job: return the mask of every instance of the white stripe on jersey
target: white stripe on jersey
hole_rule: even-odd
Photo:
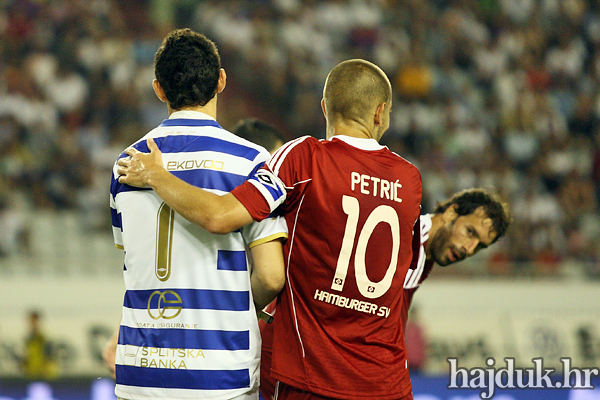
[[[177,319],[177,324],[184,324],[195,327],[192,329],[231,331],[241,331],[248,330],[248,325],[254,323],[251,313],[240,313],[239,311],[200,309],[186,309],[182,310]],[[155,326],[159,326],[160,322],[151,318],[147,309],[135,309],[123,307],[122,321],[121,325],[133,328],[137,328],[139,324],[143,324],[151,328]],[[167,320],[161,322],[172,322]]]
[[[256,164],[255,160],[251,160],[231,154],[221,153],[213,151],[197,151],[193,152],[162,153],[163,164],[168,171],[172,172],[198,170],[202,169],[228,173],[244,176],[247,176],[248,172],[252,170]]]
[[[404,283],[404,289],[411,289],[415,288],[419,286],[419,282],[423,272],[426,260],[426,256],[424,247],[424,243],[429,239],[429,233],[432,224],[431,215],[427,214],[420,217],[421,239],[421,245],[419,249],[419,253],[417,267],[414,269],[409,269],[406,275]]]
[[[294,221],[294,227],[290,233],[290,238],[289,236],[290,243],[290,247],[288,253],[288,259],[286,265],[286,279],[289,283],[290,279],[289,274],[289,268],[292,251],[294,242],[297,223],[298,216],[302,207],[302,205],[304,198],[304,194],[300,201],[296,214]],[[293,310],[296,333],[298,337],[302,350],[302,356],[305,357],[306,356],[304,347],[302,339],[300,334],[299,327],[294,299],[294,294],[292,289],[292,285],[285,285],[289,288],[290,294],[290,298]]]
[[[127,399],[133,400],[150,398],[148,399],[163,399],[166,393],[176,395],[177,399],[196,400],[200,399],[215,400],[244,398],[245,393],[249,393],[247,389],[244,391],[239,390],[235,392],[228,390],[211,390],[209,395],[204,391],[180,389],[165,389],[167,390],[136,386],[130,386],[136,390],[136,394],[124,394],[116,398],[123,400]],[[116,384],[117,391],[121,385]]]
[[[124,360],[123,365],[142,367],[142,362],[148,365],[154,361],[155,365],[165,364],[178,365],[184,360],[186,370],[223,370],[239,367],[245,367],[239,363],[240,353],[246,353],[248,358],[253,356],[250,350],[238,350],[235,352],[220,350],[178,349],[162,349],[137,346],[133,345],[117,345],[117,355],[119,359]]]
[[[252,179],[248,181],[256,187],[260,192],[270,206],[270,211],[273,212],[281,204],[285,201],[286,197],[286,192],[284,191],[282,196],[276,199],[275,200],[269,191],[262,182],[258,182],[257,180]],[[278,178],[273,176],[280,183],[283,188],[284,184]]]
[[[293,140],[284,145],[275,152],[269,161],[267,161],[267,164],[272,171],[275,175],[279,175],[279,170],[281,167],[281,165],[286,157],[293,148],[308,138],[310,136],[305,136],[300,138]]]

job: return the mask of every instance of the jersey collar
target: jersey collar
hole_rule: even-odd
[[[176,111],[171,114],[168,119],[207,119],[212,120],[216,120],[207,114],[197,111],[183,110],[179,110],[181,111]]]
[[[342,135],[334,135],[329,140],[337,139],[343,141],[348,144],[354,147],[364,150],[380,150],[386,148],[386,146],[380,145],[375,139],[369,138],[359,138]]]

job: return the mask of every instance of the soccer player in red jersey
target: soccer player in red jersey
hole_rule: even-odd
[[[177,179],[162,168],[160,153],[152,141],[148,143],[151,154],[128,150],[133,159],[121,161],[120,182],[138,186],[149,186],[182,216],[214,233],[225,233],[275,212],[284,212],[289,230],[289,238],[285,246],[287,283],[277,300],[277,315],[274,322],[273,353],[271,376],[278,380],[278,399],[359,399],[398,400],[413,399],[403,335],[403,283],[412,259],[413,228],[419,216],[422,191],[420,174],[416,167],[377,142],[388,128],[392,97],[391,85],[385,73],[378,66],[363,60],[347,60],[333,68],[325,83],[322,106],[327,123],[326,140],[305,136],[283,145],[250,179],[230,193],[220,197],[193,187]]]
[[[438,204],[432,214],[421,215],[419,223],[415,227],[415,234],[413,240],[413,263],[410,268],[405,279],[404,288],[407,294],[404,299],[405,305],[405,312],[407,313],[415,291],[429,275],[435,263],[443,267],[463,260],[488,247],[504,235],[511,221],[511,217],[508,204],[502,200],[498,194],[479,188],[474,188],[455,193],[450,199]]]
[[[504,235],[511,221],[508,204],[497,194],[484,189],[474,188],[455,193],[450,199],[438,204],[432,213],[421,215],[419,223],[415,225],[415,233],[413,239],[413,260],[404,282],[403,312],[402,322],[406,325],[410,305],[414,294],[420,285],[429,275],[435,263],[444,267],[463,260],[496,242]],[[273,326],[259,321],[263,343],[261,357],[261,393],[264,399],[271,400],[275,397],[276,381],[269,374],[272,354]],[[272,314],[276,308],[273,302],[266,310]]]

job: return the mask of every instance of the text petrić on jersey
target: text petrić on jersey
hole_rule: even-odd
[[[325,302],[339,307],[353,309],[364,313],[377,315],[378,316],[387,318],[389,316],[391,309],[387,307],[378,305],[368,302],[358,300],[316,289],[314,297],[317,300]]]
[[[394,182],[386,180],[385,179],[358,173],[359,172],[351,172],[351,190],[355,192],[358,188],[362,194],[376,196],[385,199],[392,200],[398,202],[402,202],[398,192],[403,187],[398,181]]]

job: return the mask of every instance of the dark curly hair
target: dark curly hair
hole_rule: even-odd
[[[154,65],[156,78],[165,92],[170,107],[175,110],[193,106],[203,106],[207,103],[216,95],[221,66],[221,60],[215,43],[202,34],[187,29],[177,29],[169,33],[164,39],[156,53]]]
[[[282,133],[275,127],[264,121],[254,118],[249,118],[238,121],[231,131],[237,135],[254,143],[258,144],[271,152],[277,149],[277,145],[284,143],[284,138]]]
[[[446,209],[452,205],[457,205],[456,212],[459,215],[467,215],[472,214],[478,207],[483,207],[487,217],[491,218],[493,227],[497,235],[494,242],[504,235],[509,226],[512,221],[508,203],[503,200],[500,195],[482,188],[472,188],[455,193],[452,197],[444,202],[438,203],[433,212],[437,214],[443,213]]]

